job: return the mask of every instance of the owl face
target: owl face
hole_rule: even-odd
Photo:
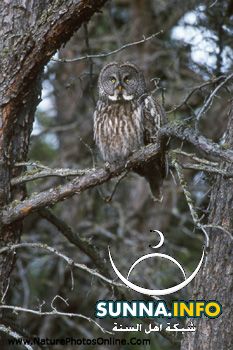
[[[107,97],[111,101],[130,101],[141,96],[146,90],[144,78],[142,73],[135,65],[128,63],[122,64],[114,62],[105,66],[100,73],[99,80],[99,94],[103,97]]]

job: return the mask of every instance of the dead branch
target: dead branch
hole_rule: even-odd
[[[199,163],[207,165],[212,166],[212,167],[219,166],[219,163],[217,162],[213,162],[206,159],[197,157],[196,154],[192,153],[188,153],[180,149],[174,149],[176,150],[172,150],[172,154],[173,153],[187,157],[188,157]]]
[[[2,332],[16,339],[22,339],[22,336],[10,327],[8,326],[3,325],[5,324],[0,324],[0,332]],[[29,345],[23,342],[22,343],[22,347],[23,345],[26,349],[30,350],[33,350],[33,348]]]
[[[206,156],[211,158],[215,158],[219,160],[224,160],[229,163],[233,163],[233,150],[231,149],[228,150],[223,148],[222,146],[218,144],[213,142],[194,130],[195,129],[187,127],[184,125],[178,125],[168,124],[159,130],[162,137],[174,137],[182,141],[190,143],[198,150],[204,152]]]
[[[174,163],[181,186],[185,196],[190,212],[192,218],[195,226],[201,230],[204,234],[205,238],[206,247],[209,247],[209,237],[204,227],[201,223],[197,213],[195,209],[193,201],[190,193],[188,190],[187,185],[184,178],[181,167],[180,166],[176,160],[174,160]]]
[[[223,169],[220,169],[220,168],[203,165],[198,164],[186,163],[185,164],[181,164],[182,168],[194,170],[204,171],[205,172],[222,175],[227,178],[232,178],[233,176],[233,172],[229,172]]]
[[[71,59],[60,59],[54,58],[51,60],[64,63],[68,63],[80,61],[89,59],[100,58],[105,58],[105,57],[119,53],[119,52],[128,48],[134,46],[144,43],[154,38],[160,34],[164,32],[162,30],[158,32],[151,35],[147,37],[143,37],[143,39],[141,40],[129,43],[126,44],[112,51],[106,53],[102,53],[90,55],[86,55],[84,56]]]
[[[28,313],[40,316],[60,316],[72,318],[79,318],[84,319],[98,327],[103,333],[114,334],[113,332],[108,331],[101,326],[94,320],[91,318],[81,314],[75,313],[62,312],[57,310],[52,304],[54,300],[54,298],[51,305],[52,310],[51,311],[47,311],[35,310],[21,307],[12,305],[0,305],[0,309],[6,309],[11,310],[16,313],[22,312],[27,313]],[[14,336],[11,331],[11,333],[7,332],[8,328],[8,327],[3,326],[6,328],[2,329],[3,325],[0,325],[0,332],[1,330],[10,335],[18,339],[23,337],[21,336],[20,336],[16,333],[13,331],[17,336]],[[28,349],[33,350],[31,347],[27,347]]]
[[[206,101],[200,110],[197,115],[197,122],[199,121],[202,116],[206,113],[209,108],[210,108],[213,101],[213,99],[216,95],[219,90],[230,80],[233,78],[233,73],[232,73],[226,77],[211,93]]]
[[[210,85],[214,84],[225,78],[227,78],[223,75],[216,78],[211,79],[193,88],[192,89],[187,95],[181,103],[170,110],[166,112],[168,113],[172,113],[178,110],[179,109],[188,102],[188,101],[196,91],[198,91],[207,86]]]
[[[94,245],[87,240],[83,238],[80,237],[78,233],[74,232],[70,226],[68,225],[62,220],[55,215],[49,210],[45,208],[44,208],[39,211],[40,215],[54,225],[68,240],[70,242],[76,246],[91,258],[101,273],[109,277],[110,275],[108,270],[105,266],[103,259],[99,254],[97,249],[95,249]]]
[[[72,259],[60,252],[55,248],[47,245],[47,244],[37,242],[37,243],[24,242],[22,243],[15,244],[7,246],[6,246],[0,249],[0,254],[10,250],[11,251],[22,248],[33,248],[42,249],[47,251],[61,258],[66,261],[69,266],[72,266],[87,272],[88,273],[94,276],[99,278],[106,283],[111,285],[112,286],[128,288],[126,286],[120,283],[118,283],[102,275],[95,270],[88,268],[86,265],[77,263]]]
[[[11,185],[16,185],[32,181],[43,178],[50,177],[61,177],[78,176],[82,176],[92,171],[94,169],[85,169],[81,170],[75,169],[65,169],[59,168],[61,169],[56,169],[46,168],[48,169],[41,170],[25,173],[21,176],[12,179],[11,181]]]
[[[128,287],[125,285],[114,281],[107,278],[95,271],[82,264],[76,263],[69,257],[60,252],[55,248],[42,243],[32,243],[25,242],[16,244],[4,247],[0,249],[0,254],[1,254],[9,250],[13,251],[17,249],[24,248],[32,248],[43,249],[61,258],[69,264],[69,265],[85,271],[94,276],[99,278],[107,284],[118,289],[118,290],[123,288],[128,290]],[[115,334],[108,331],[102,327],[94,320],[86,316],[81,314],[73,313],[62,312],[58,311],[54,305],[54,303],[57,298],[62,299],[67,306],[68,304],[67,300],[58,295],[56,295],[53,299],[50,305],[52,310],[50,311],[42,311],[42,307],[45,305],[45,301],[40,305],[38,310],[35,310],[18,306],[10,305],[0,305],[0,309],[6,309],[11,310],[16,313],[23,312],[33,314],[39,316],[61,316],[71,318],[81,318],[87,320],[91,323],[97,326],[103,333]],[[177,340],[175,336],[167,334],[166,330],[160,333],[166,338],[173,343],[177,343]],[[150,322],[147,320],[143,320],[147,323]],[[156,297],[154,299],[158,300]]]

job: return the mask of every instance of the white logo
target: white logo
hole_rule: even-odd
[[[124,277],[117,268],[114,263],[110,252],[110,248],[108,247],[109,252],[109,256],[111,264],[115,272],[122,282],[130,288],[142,294],[152,296],[161,296],[171,294],[176,292],[180,290],[186,286],[192,281],[199,271],[203,261],[204,257],[204,247],[203,249],[202,256],[198,265],[193,273],[187,278],[184,270],[180,263],[175,259],[169,255],[158,253],[153,253],[145,255],[135,261],[131,267],[128,272],[127,278]],[[147,289],[139,286],[129,281],[129,277],[134,268],[142,261],[148,259],[153,258],[156,257],[166,259],[177,265],[181,271],[184,277],[184,281],[178,285],[165,289],[158,289],[160,290],[152,289]],[[152,232],[158,233],[160,237],[160,241],[157,245],[152,247],[153,249],[157,249],[163,245],[164,241],[164,237],[163,233],[158,230],[152,230]]]

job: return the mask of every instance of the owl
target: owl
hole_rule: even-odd
[[[113,62],[104,66],[99,75],[98,84],[99,97],[94,114],[94,139],[97,146],[104,161],[109,163],[126,160],[135,151],[143,146],[156,141],[159,129],[166,121],[166,116],[162,107],[148,92],[142,71],[135,65],[128,62],[124,63]],[[151,160],[136,167],[132,170],[140,175],[145,177],[149,184],[154,199],[161,200],[161,187],[167,171],[166,148],[162,147],[160,153]]]

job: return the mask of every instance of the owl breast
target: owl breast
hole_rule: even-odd
[[[106,161],[111,162],[118,160],[124,160],[135,150],[139,148],[143,145],[143,128],[141,108],[137,103],[132,101],[123,103],[110,103],[100,100],[97,105],[97,108],[94,115],[94,137],[103,159]]]

